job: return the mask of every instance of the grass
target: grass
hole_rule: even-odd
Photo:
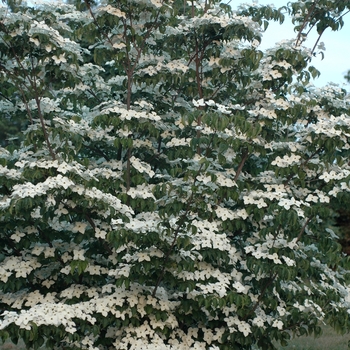
[[[285,347],[280,346],[278,349],[281,350],[348,350],[348,343],[350,340],[350,334],[340,335],[335,332],[332,328],[328,327],[323,327],[323,332],[321,336],[317,338],[311,337],[301,337],[290,340],[289,345]]]
[[[26,348],[23,342],[21,341],[19,341],[17,345],[16,345],[9,341],[7,341],[3,344],[0,339],[0,349],[3,350],[25,350]]]
[[[287,347],[278,347],[279,350],[345,350],[349,349],[347,345],[350,340],[350,333],[342,336],[336,333],[329,327],[323,327],[323,333],[320,337],[316,338],[310,337],[301,337],[294,339],[292,339]],[[9,341],[3,344],[2,344],[0,340],[0,350],[26,350],[24,343],[20,341],[17,345],[14,344]]]

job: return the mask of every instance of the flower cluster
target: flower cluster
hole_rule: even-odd
[[[329,225],[333,205],[341,206],[350,193],[350,166],[348,161],[350,125],[349,102],[344,91],[335,87],[316,89],[308,83],[314,68],[309,67],[310,49],[286,40],[265,53],[258,49],[262,32],[259,23],[272,18],[282,20],[281,12],[269,6],[245,5],[236,11],[215,1],[196,1],[178,4],[172,1],[142,0],[134,6],[129,2],[103,3],[82,11],[66,4],[21,5],[20,12],[1,7],[0,45],[3,61],[0,66],[0,108],[8,121],[16,121],[26,132],[15,134],[19,140],[5,140],[0,151],[0,337],[23,338],[27,347],[68,348],[96,350],[117,349],[231,349],[272,348],[274,343],[288,339],[287,331],[317,333],[317,321],[336,323],[334,317],[346,319],[350,306],[347,263],[340,254],[336,235]]]

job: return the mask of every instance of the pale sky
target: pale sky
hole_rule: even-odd
[[[327,29],[320,40],[320,42],[324,42],[326,50],[324,53],[324,59],[319,55],[313,59],[312,64],[321,72],[321,76],[312,82],[318,86],[323,86],[330,82],[336,83],[350,91],[350,86],[343,77],[350,68],[350,13],[344,17],[345,26],[339,31],[335,32]],[[281,25],[275,22],[271,22],[267,31],[263,34],[262,49],[272,47],[275,43],[284,39],[290,39],[296,37],[290,18],[286,17],[285,22]],[[288,0],[261,0],[255,1],[262,5],[273,4],[278,8],[287,4]],[[305,43],[309,47],[313,48],[318,36],[315,30]],[[233,0],[230,3],[233,8],[242,3],[246,3],[251,1]]]

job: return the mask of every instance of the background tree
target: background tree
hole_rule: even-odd
[[[349,70],[345,76],[346,81],[347,79],[347,82],[350,82],[350,75]]]
[[[325,321],[342,332],[348,328],[349,295],[347,261],[342,257],[335,236],[328,223],[331,205],[347,200],[349,189],[349,106],[345,91],[334,87],[317,89],[309,85],[310,77],[319,73],[310,65],[312,50],[302,47],[299,39],[283,43],[265,52],[260,51],[261,23],[272,20],[284,21],[281,11],[267,6],[243,7],[237,12],[217,2],[121,1],[94,6],[88,1],[76,7],[66,4],[23,6],[20,12],[1,7],[1,79],[17,94],[9,96],[2,91],[2,112],[15,119],[26,114],[28,123],[22,144],[15,149],[1,148],[0,165],[0,278],[1,336],[16,341],[22,337],[28,346],[67,349],[233,349],[274,349],[273,340],[285,344],[293,331],[297,335],[321,333],[320,322]],[[306,2],[294,2],[289,8],[297,23],[309,24]],[[333,9],[326,0],[316,4],[324,9],[320,21]]]

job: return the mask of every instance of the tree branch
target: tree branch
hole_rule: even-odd
[[[244,165],[247,160],[249,156],[248,150],[245,150],[242,155],[242,158],[240,163],[237,169],[234,179],[234,181],[238,181],[237,180],[241,173]]]
[[[307,226],[312,219],[312,217],[311,217],[309,218],[308,218],[302,227],[297,237],[297,238],[296,242],[300,241],[302,237],[303,233],[304,233]]]
[[[298,33],[295,45],[296,48],[301,42],[301,38],[302,32],[306,26],[309,19],[313,13],[316,7],[317,3],[317,1],[316,0],[308,11],[308,13],[304,20]]]
[[[96,226],[93,220],[89,215],[85,214],[85,217],[86,219],[89,223],[95,232],[96,232]],[[105,249],[110,253],[108,254],[112,254],[113,252],[109,246],[108,245],[106,241],[105,241],[100,238],[99,239],[100,243],[102,244]]]
[[[190,196],[187,200],[187,206],[185,211],[180,218],[178,226],[174,233],[174,237],[169,249],[164,259],[162,269],[157,280],[154,288],[152,294],[153,298],[155,296],[158,288],[165,274],[166,266],[170,258],[170,256],[174,248],[181,228],[185,222],[185,220],[187,217],[194,199],[193,191]],[[201,171],[203,166],[203,164],[201,164],[200,168],[199,168],[193,181],[194,185],[197,180],[197,178]]]
[[[253,314],[259,305],[263,298],[266,291],[269,286],[273,283],[277,276],[277,273],[273,274],[275,275],[270,276],[269,280],[267,281],[265,285],[261,291],[260,295],[259,295],[258,299],[251,310],[248,312],[247,313],[243,319],[243,320],[247,320],[249,316]]]

